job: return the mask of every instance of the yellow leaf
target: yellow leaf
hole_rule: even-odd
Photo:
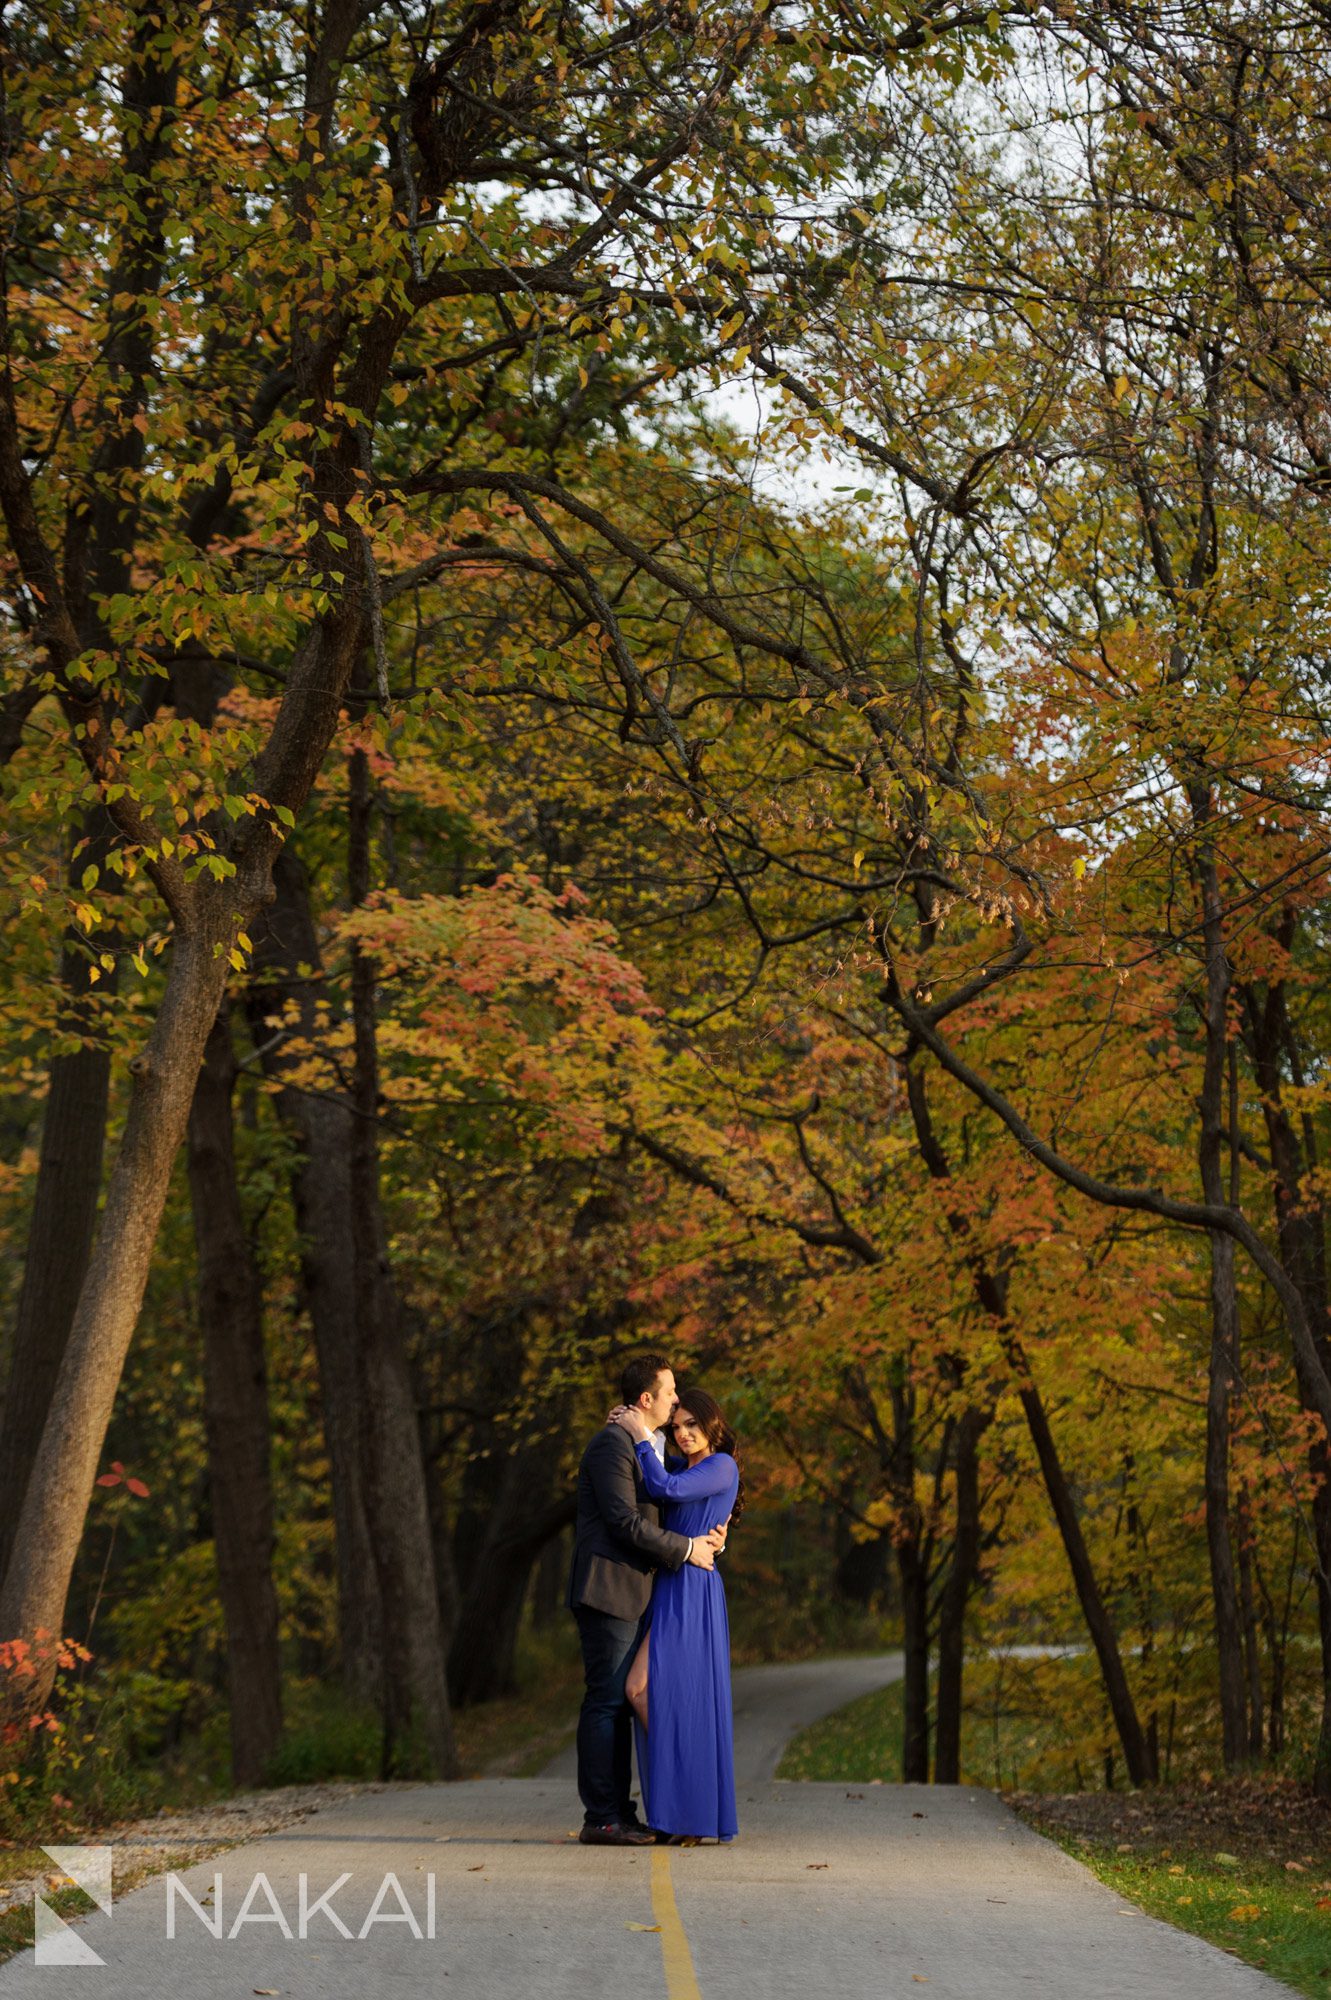
[[[1087,863],[1084,856],[1078,856],[1074,859],[1073,866],[1074,877],[1079,880],[1083,878],[1086,872]]]
[[[1255,1920],[1261,1913],[1260,1906],[1253,1904],[1244,1904],[1236,1906],[1230,1911],[1229,1916],[1231,1921],[1248,1922]]]

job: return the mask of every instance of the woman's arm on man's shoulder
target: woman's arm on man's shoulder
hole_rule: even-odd
[[[635,1447],[644,1485],[652,1499],[687,1500],[723,1495],[736,1480],[735,1460],[727,1453],[711,1453],[697,1465],[678,1472],[669,1472],[661,1465],[650,1442],[644,1440]]]

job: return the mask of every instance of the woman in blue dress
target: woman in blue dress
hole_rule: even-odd
[[[725,1592],[721,1572],[685,1564],[679,1570],[658,1572],[651,1601],[649,1627],[629,1674],[627,1693],[634,1708],[638,1767],[646,1823],[671,1837],[732,1840],[738,1832],[735,1802],[729,1632]],[[676,1454],[663,1465],[654,1447],[650,1428],[636,1410],[617,1411],[614,1417],[632,1432],[646,1494],[664,1505],[664,1527],[698,1537],[742,1512],[740,1469],[734,1454],[735,1438],[713,1397],[697,1389],[682,1394],[670,1424]]]

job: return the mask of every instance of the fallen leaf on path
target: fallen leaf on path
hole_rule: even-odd
[[[930,1983],[929,1976],[914,1974],[911,1979],[916,1983]]]
[[[251,1989],[255,1995],[265,1996],[265,2000],[275,2000],[275,1996],[279,1995],[280,1989],[257,1989]]]
[[[629,1922],[625,1926],[629,1931],[651,1933],[660,1933],[661,1925]]]
[[[467,1872],[481,1872],[487,1864],[476,1864],[468,1867]]]
[[[827,1869],[830,1864],[824,1863],[818,1864],[806,1864],[806,1868],[813,1870]]]

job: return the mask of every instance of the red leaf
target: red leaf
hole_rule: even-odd
[[[146,1484],[137,1478],[129,1478],[126,1482],[128,1491],[138,1497],[148,1497],[150,1490]]]
[[[108,1473],[98,1477],[96,1484],[103,1487],[114,1487],[121,1483],[119,1475],[115,1473]]]

